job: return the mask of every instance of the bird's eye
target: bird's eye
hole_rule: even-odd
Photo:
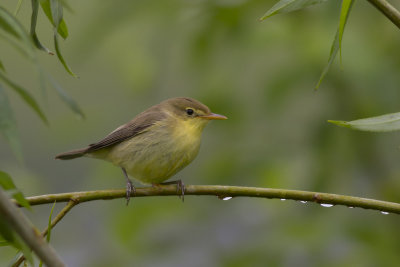
[[[187,116],[188,115],[190,116],[194,114],[194,110],[190,108],[186,109]]]

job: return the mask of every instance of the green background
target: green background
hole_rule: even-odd
[[[95,142],[148,107],[170,97],[187,96],[200,100],[215,112],[228,116],[229,120],[210,123],[205,130],[198,159],[174,177],[188,184],[214,184],[282,188],[335,193],[400,202],[400,136],[397,132],[378,134],[354,131],[329,124],[326,120],[351,120],[399,111],[400,85],[400,31],[366,1],[356,1],[344,33],[341,67],[338,58],[317,92],[313,90],[326,63],[339,20],[340,2],[333,1],[297,12],[275,16],[263,22],[257,21],[276,1],[237,0],[205,1],[133,1],[119,0],[111,1],[69,1],[74,12],[64,12],[70,35],[62,45],[64,57],[79,79],[69,76],[55,57],[37,51],[40,62],[81,106],[86,116],[86,120],[79,120],[62,102],[50,87],[42,91],[34,66],[4,42],[0,42],[0,55],[8,74],[36,96],[49,119],[51,125],[47,128],[13,92],[8,93],[17,118],[24,155],[24,163],[17,163],[4,139],[0,139],[0,169],[9,173],[26,196],[63,192],[118,188],[126,186],[121,170],[106,162],[89,159],[54,161],[55,154]],[[133,199],[127,208],[123,199],[85,203],[74,208],[53,230],[51,243],[68,266],[400,266],[400,217],[367,210],[338,207],[326,208],[315,204],[275,200],[240,198],[222,201],[215,197],[186,196],[184,204],[176,197],[157,197]],[[52,43],[52,28],[41,12],[37,32],[43,43],[50,48]],[[51,205],[44,205],[27,214],[39,228],[45,228]],[[28,29],[31,8],[29,1],[24,1],[18,17]],[[7,264],[15,254],[14,249],[1,247],[0,252],[0,266]],[[17,1],[6,0],[3,4],[12,12]],[[55,213],[65,205],[57,204]]]

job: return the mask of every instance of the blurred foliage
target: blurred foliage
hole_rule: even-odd
[[[59,34],[64,39],[68,37],[68,29],[63,18],[63,1],[55,0],[31,0],[31,10],[30,31],[29,35],[20,22],[17,17],[22,5],[22,1],[18,1],[15,13],[13,14],[0,5],[0,39],[9,45],[23,56],[23,58],[31,62],[38,73],[40,85],[44,92],[47,79],[56,90],[60,97],[74,112],[83,118],[83,114],[76,102],[59,86],[42,67],[37,58],[34,47],[47,53],[53,56],[53,53],[40,42],[36,30],[37,21],[39,13],[39,1],[43,12],[47,16],[54,29],[54,45],[57,57],[64,67],[67,72],[76,77],[65,61],[61,53],[58,38]],[[47,119],[35,98],[30,91],[30,85],[27,89],[10,79],[9,75],[6,71],[5,65],[0,60],[0,86],[6,85],[15,91],[27,105],[31,107],[42,120],[47,124]],[[7,109],[0,118],[0,131],[6,138],[17,158],[21,160],[21,150],[19,144],[19,140],[15,130],[16,124],[13,118],[12,111],[7,103]],[[4,102],[7,96],[2,87],[1,91],[0,100]]]
[[[146,108],[166,98],[177,96],[191,96],[207,104],[213,111],[228,116],[228,121],[208,125],[198,159],[176,176],[187,184],[223,184],[288,188],[362,196],[400,202],[399,136],[395,133],[378,134],[345,130],[331,125],[325,121],[331,118],[349,119],[369,117],[399,111],[400,55],[398,51],[400,36],[398,29],[367,2],[362,1],[354,3],[342,43],[342,71],[333,63],[319,91],[314,92],[313,88],[326,61],[333,35],[337,32],[341,7],[337,0],[286,15],[274,16],[261,23],[257,20],[277,1],[246,0],[196,1],[173,0],[169,1],[149,0],[100,2],[70,0],[75,14],[63,14],[71,36],[62,47],[69,64],[79,74],[80,80],[66,75],[65,70],[45,53],[35,53],[37,60],[81,105],[88,119],[79,122],[65,109],[59,106],[57,95],[43,93],[35,66],[18,56],[20,52],[0,42],[0,57],[9,78],[36,95],[43,94],[38,100],[50,123],[50,128],[43,127],[30,109],[17,100],[17,94],[8,95],[17,122],[25,158],[24,169],[16,163],[3,141],[0,151],[0,168],[13,175],[16,185],[29,195],[84,190],[124,187],[124,179],[119,169],[107,163],[88,159],[64,162],[52,161],[54,154],[96,141]],[[127,208],[123,200],[88,203],[75,208],[52,232],[52,244],[69,266],[255,266],[399,266],[399,216],[341,207],[326,208],[315,205],[283,201],[237,198],[227,201],[204,197],[187,197],[183,205],[177,197],[133,199]],[[39,13],[36,30],[44,46],[53,42],[54,27],[50,27],[46,17]],[[50,206],[36,207],[31,219],[45,227]],[[24,1],[18,15],[22,25],[30,25],[31,7]],[[0,250],[0,266],[14,256],[14,250],[2,246]],[[15,9],[15,1],[7,0],[3,4],[9,10]],[[55,212],[63,207],[58,203]]]
[[[5,190],[10,192],[12,197],[16,200],[18,204],[30,210],[31,208],[29,203],[25,198],[23,194],[17,189],[12,179],[7,173],[0,171],[0,186]]]
[[[16,232],[14,226],[7,221],[0,212],[0,247],[7,247],[11,246],[15,248],[18,252],[22,251],[26,259],[33,265],[33,257],[31,252],[28,246],[20,237]],[[28,202],[20,191],[16,187],[11,177],[7,173],[0,171],[0,190],[1,190],[7,193],[16,200],[18,204],[30,210],[31,210],[30,206]]]

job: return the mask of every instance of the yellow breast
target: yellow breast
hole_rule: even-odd
[[[150,127],[148,131],[123,142],[113,147],[109,152],[105,159],[117,165],[126,169],[129,175],[145,184],[160,183],[166,180],[186,166],[197,156],[199,149],[201,138],[201,134],[205,124],[200,120],[192,119],[194,120],[164,121],[156,124]]]

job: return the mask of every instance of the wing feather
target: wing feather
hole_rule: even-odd
[[[153,110],[149,110],[140,114],[131,121],[119,127],[108,135],[103,139],[98,142],[89,145],[86,152],[87,153],[93,152],[114,145],[143,133],[152,125],[166,117],[166,115],[159,111],[159,109],[153,106],[154,112]]]

